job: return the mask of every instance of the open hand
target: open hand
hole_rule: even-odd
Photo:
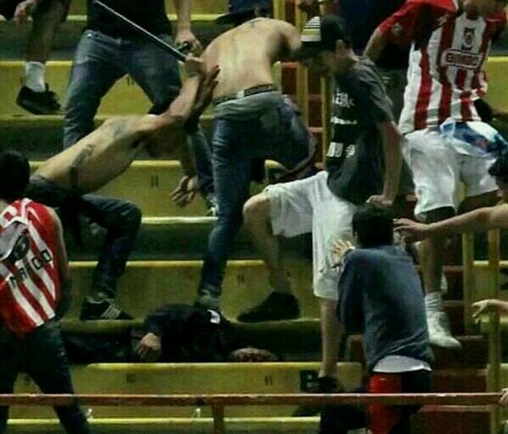
[[[490,313],[508,313],[508,303],[495,299],[483,299],[472,304],[472,310],[473,320],[477,320],[481,317],[479,316]]]
[[[196,176],[192,177],[187,176],[183,176],[179,182],[177,187],[171,194],[171,199],[176,205],[180,207],[184,207],[190,203],[194,198],[198,190],[198,182]]]
[[[345,255],[349,252],[355,249],[354,245],[350,241],[344,240],[337,240],[332,247],[332,254],[334,258],[333,263],[333,267],[338,267],[342,266]]]
[[[202,52],[202,46],[200,42],[196,37],[190,29],[185,29],[177,32],[175,43],[180,44],[187,42],[191,44],[191,51],[193,55],[199,56]]]
[[[161,340],[159,336],[158,336],[153,333],[147,333],[141,340],[135,349],[136,354],[138,355],[141,361],[148,362],[154,362],[161,356],[162,352]]]
[[[18,4],[15,11],[14,16],[14,21],[19,24],[23,24],[27,22],[31,14],[37,5],[37,2],[34,0],[25,0]]]
[[[382,195],[372,195],[367,199],[366,203],[374,205],[375,207],[382,208],[388,208],[392,206],[393,200],[387,198],[386,196]]]
[[[423,240],[428,237],[428,225],[404,218],[399,219],[394,219],[394,229],[402,236],[403,240],[407,243]]]

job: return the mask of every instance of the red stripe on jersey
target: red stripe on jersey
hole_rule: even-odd
[[[419,88],[416,108],[414,116],[414,123],[417,129],[424,129],[427,124],[427,111],[430,101],[432,89],[432,79],[430,73],[430,64],[429,55],[427,49],[422,47],[420,64],[421,70],[421,79]]]
[[[452,86],[447,75],[448,67],[438,60],[438,67],[439,81],[442,85],[442,91],[438,114],[439,124],[445,121],[444,120],[450,116],[451,112]],[[444,52],[447,49],[452,45],[455,31],[455,21],[451,19],[442,29],[440,42],[437,57],[440,60]]]
[[[47,321],[55,315],[56,301],[59,297],[60,284],[58,270],[53,256],[56,249],[56,240],[54,223],[47,209],[43,206],[27,199],[13,202],[0,217],[0,237],[4,236],[4,244],[9,246],[9,240],[20,239],[20,230],[5,231],[11,225],[20,225],[27,228],[24,235],[28,242],[25,250],[17,245],[17,250],[24,253],[24,257],[14,256],[14,261],[10,260],[12,253],[2,261],[2,268],[0,284],[0,314],[6,327],[16,335],[22,335]],[[53,259],[43,258],[41,254],[41,248],[47,249]],[[51,284],[55,289],[55,295],[52,295],[52,289],[46,285]],[[20,219],[13,223],[12,219]],[[16,279],[14,283],[13,275]]]

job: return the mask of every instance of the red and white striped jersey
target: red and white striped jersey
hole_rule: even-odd
[[[439,125],[451,116],[458,121],[480,120],[473,101],[483,96],[487,89],[487,82],[483,68],[489,52],[491,41],[504,27],[506,20],[504,12],[487,19],[458,12],[456,3],[452,0],[409,0],[402,8],[380,25],[379,29],[389,35],[389,40],[393,42],[405,42],[412,41],[408,72],[408,83],[404,96],[404,105],[399,124],[401,132],[405,133]]]
[[[27,199],[22,199],[11,203],[0,215],[0,320],[12,333],[21,336],[35,329],[55,316],[55,309],[60,297],[60,279],[54,256],[56,245],[55,225],[47,209],[42,205]]]

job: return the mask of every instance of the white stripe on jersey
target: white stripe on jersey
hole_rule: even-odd
[[[43,282],[45,286],[53,297],[53,302],[56,298],[56,290],[54,282],[48,274],[44,267],[37,271],[39,276]],[[49,247],[44,241],[37,230],[32,226],[29,227],[29,232],[32,239],[40,252],[45,250],[51,254],[51,251]],[[38,218],[35,212],[29,209],[30,214]],[[50,264],[54,267],[54,260],[53,256]],[[32,254],[33,258],[35,256]]]
[[[471,112],[473,120],[479,120],[473,104],[465,104],[461,98],[474,100],[480,97],[486,90],[487,85],[482,69],[486,60],[491,43],[483,44],[488,30],[486,21],[481,18],[471,20],[463,13],[452,22],[434,31],[427,45],[418,50],[413,45],[410,52],[408,74],[408,83],[404,95],[404,105],[399,124],[402,132],[407,133],[416,129],[428,127],[436,127],[445,120],[447,116],[440,115],[440,107],[444,113],[448,113],[459,121],[464,120],[462,111]],[[424,80],[430,74],[431,79],[430,88],[426,88]],[[424,64],[428,55],[428,67]],[[428,96],[428,105],[423,104]],[[453,34],[449,33],[453,28]],[[446,43],[449,38],[450,42]],[[421,118],[422,122],[418,123]]]
[[[13,285],[9,283],[9,288],[17,304],[35,324],[36,326],[40,326],[45,322],[39,314],[31,305],[24,296],[19,289],[17,285]],[[5,279],[6,279],[13,274],[0,262],[0,275]]]

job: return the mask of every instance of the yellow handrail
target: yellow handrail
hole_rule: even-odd
[[[500,340],[500,327],[499,314],[493,312],[488,320],[491,325],[489,329],[489,358],[488,381],[488,391],[498,391],[501,385],[500,374],[501,357]],[[493,230],[488,232],[488,258],[489,280],[489,298],[499,298],[499,281],[500,259],[500,230]],[[501,420],[501,414],[500,409],[495,409],[491,414],[491,433],[495,434],[499,432]]]

